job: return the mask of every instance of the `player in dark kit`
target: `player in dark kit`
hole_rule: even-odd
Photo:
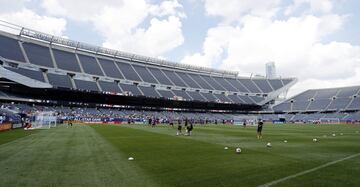
[[[152,126],[153,128],[156,127],[156,120],[155,116],[152,120]]]
[[[177,131],[178,129],[176,136],[177,134],[177,136],[182,134],[182,123],[181,119],[178,119],[178,126]]]
[[[243,122],[243,127],[245,128],[247,124],[245,119]]]
[[[261,119],[258,121],[257,134],[257,138],[260,139],[262,138],[262,130],[263,126],[263,122]]]
[[[151,126],[152,124],[152,118],[150,116],[148,120],[148,125]]]
[[[174,127],[174,125],[173,120],[174,119],[170,118],[169,118],[168,122],[169,120],[169,124],[173,129]]]
[[[190,120],[190,122],[188,126],[186,127],[187,129],[187,135],[190,136],[193,129],[193,120]]]

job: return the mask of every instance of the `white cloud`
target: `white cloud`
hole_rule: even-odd
[[[271,17],[275,15],[277,11],[280,0],[265,0],[267,1],[259,0],[227,0],[223,1],[215,0],[205,0],[205,9],[207,14],[211,16],[219,16],[223,18],[225,23],[230,23],[234,21],[240,21],[244,15],[248,15],[266,17]]]
[[[61,36],[63,35],[66,29],[66,23],[67,23],[65,19],[39,15],[32,11],[28,9],[24,8],[21,9],[16,11],[9,11],[5,13],[0,13],[0,20],[2,20],[18,25],[29,28],[47,33],[48,33]],[[2,27],[2,31],[7,29]],[[13,29],[13,31],[9,30],[6,31],[15,32]]]
[[[108,37],[104,45],[105,46],[111,48],[123,49],[128,51],[143,55],[147,55],[155,57],[165,53],[174,48],[182,44],[184,40],[182,33],[181,27],[182,25],[178,17],[171,16],[166,19],[160,20],[154,17],[150,22],[150,26],[146,30],[141,28],[137,29],[132,33],[123,33],[119,35],[112,37]],[[124,38],[118,41],[117,38]]]
[[[237,2],[229,1],[219,3],[215,6],[216,2],[212,2],[213,6],[210,12],[213,11],[212,15],[216,15],[223,16],[223,20],[228,20],[237,19],[238,24],[226,24],[226,21],[215,27],[209,29],[203,45],[203,51],[188,55],[181,62],[196,65],[201,65],[209,67],[219,67],[226,70],[234,70],[239,71],[240,75],[247,76],[251,73],[260,74],[264,74],[265,67],[265,63],[269,61],[276,61],[277,71],[280,75],[299,78],[299,83],[290,90],[291,95],[310,88],[319,88],[360,84],[360,47],[343,42],[336,42],[322,43],[323,38],[327,37],[341,29],[347,17],[340,15],[331,12],[332,8],[332,4],[320,10],[321,7],[320,2],[315,3],[308,1],[306,3],[312,3],[306,12],[318,11],[322,13],[318,15],[306,13],[296,17],[289,17],[281,20],[267,15],[255,14],[245,8],[241,13],[242,8],[234,7],[240,12],[235,16],[222,10],[222,7],[232,8]],[[271,8],[270,5],[270,11],[278,8]],[[254,8],[259,8],[254,5]]]
[[[285,13],[285,15],[289,15],[295,12],[300,9],[304,6],[308,6],[309,7],[305,9],[305,13],[329,13],[331,12],[333,8],[333,4],[332,0],[294,0],[292,5],[286,8]]]
[[[159,5],[153,5],[151,6],[150,11],[153,15],[160,16],[166,16],[170,15],[177,16],[182,18],[186,17],[184,13],[182,10],[183,6],[176,0],[171,0],[173,1],[161,1],[163,2]]]
[[[143,55],[160,56],[182,44],[184,40],[182,33],[182,25],[181,20],[185,15],[182,10],[182,5],[176,0],[162,1],[159,5],[151,4],[145,0],[125,0],[117,1],[113,0],[101,1],[97,1],[93,3],[89,3],[85,0],[74,1],[70,0],[43,0],[42,7],[50,14],[67,17],[76,21],[84,21],[89,22],[93,25],[95,29],[104,39],[103,46],[117,49],[129,52],[138,53]]]
[[[181,62],[182,63],[196,65],[206,67],[214,67],[221,59],[222,61],[222,56],[228,47],[229,41],[230,43],[230,38],[234,37],[237,31],[236,32],[237,29],[230,26],[220,26],[218,27],[209,29],[207,33],[207,36],[203,45],[203,52],[185,56]]]

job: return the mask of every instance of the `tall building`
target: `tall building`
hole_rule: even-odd
[[[269,62],[265,64],[266,68],[266,78],[276,78],[276,71],[275,62]]]

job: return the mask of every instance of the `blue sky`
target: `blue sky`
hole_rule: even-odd
[[[129,52],[166,59],[177,62],[228,70],[238,71],[240,76],[248,76],[252,74],[264,74],[264,66],[267,61],[275,61],[278,74],[283,77],[296,77],[300,80],[290,91],[290,95],[312,88],[320,88],[340,86],[360,85],[360,14],[359,10],[360,1],[352,0],[227,0],[220,1],[216,0],[107,0],[101,1],[79,0],[16,0],[10,1],[0,0],[0,4],[8,6],[0,6],[0,19],[30,28],[84,42]]]

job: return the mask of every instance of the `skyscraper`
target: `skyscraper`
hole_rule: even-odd
[[[275,78],[276,76],[276,71],[275,62],[269,62],[265,64],[266,68],[266,78]]]

